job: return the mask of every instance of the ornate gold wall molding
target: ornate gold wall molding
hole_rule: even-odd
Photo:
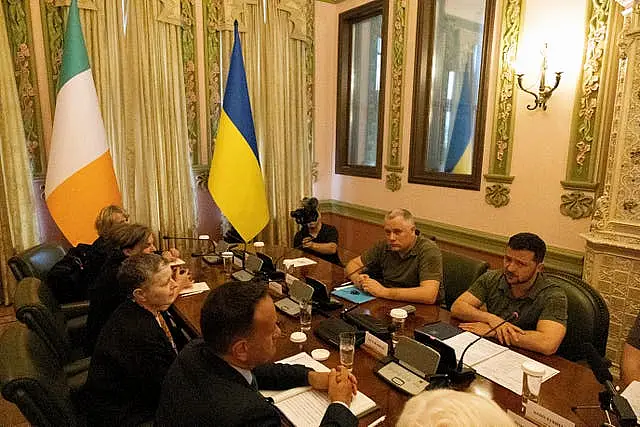
[[[306,27],[308,48],[306,51],[305,63],[306,73],[306,98],[307,102],[306,115],[306,120],[308,140],[308,146],[311,151],[312,178],[312,182],[317,182],[318,178],[318,172],[319,164],[316,157],[315,142],[313,129],[314,127],[314,106],[315,100],[314,95],[315,63],[314,47],[315,11],[314,0],[306,0]]]
[[[569,148],[566,179],[560,183],[564,189],[570,191],[561,196],[561,213],[574,219],[588,218],[594,210],[594,194],[598,185],[597,168],[602,143],[609,135],[609,129],[606,123],[606,105],[610,100],[607,94],[607,83],[605,73],[607,69],[607,62],[613,59],[612,53],[615,49],[610,30],[615,21],[615,16],[611,12],[614,0],[590,0],[588,14],[588,23],[581,76],[579,80],[579,88],[575,103]],[[590,199],[592,205],[586,206]],[[571,209],[566,208],[571,205]]]
[[[214,0],[204,1],[203,9],[205,34],[204,33],[205,55],[206,118],[207,138],[207,150],[208,156],[212,156],[214,136],[217,131],[221,106],[220,90],[221,86],[220,78],[221,72],[221,65],[219,61],[220,44],[218,28],[222,13],[222,7],[221,2]],[[200,162],[208,164],[210,159],[200,159]]]
[[[56,90],[60,68],[62,61],[62,53],[64,29],[64,8],[57,6],[53,0],[45,0],[41,3],[41,14],[47,73],[50,97],[51,111],[55,111]]]
[[[187,126],[191,164],[196,165],[200,164],[200,153],[199,146],[201,142],[199,118],[198,73],[196,49],[196,42],[195,9],[194,0],[182,0],[182,16],[181,20],[183,29],[182,34],[183,62],[187,120]]]
[[[402,154],[402,93],[404,80],[404,76],[406,45],[406,0],[395,0],[393,6],[394,13],[393,18],[392,48],[391,91],[389,118],[389,140],[386,169],[390,173],[386,175],[385,183],[385,187],[392,191],[396,191],[400,190],[403,170],[401,154]]]
[[[7,0],[2,3],[5,10],[6,27],[10,48],[14,63],[14,71],[26,141],[26,146],[32,173],[35,177],[44,174],[46,167],[46,155],[44,145],[43,129],[34,58],[32,54],[33,48],[32,30],[29,17],[30,13],[27,1],[19,0]]]
[[[181,0],[160,0],[163,6],[157,19],[158,21],[163,22],[173,25],[182,26],[182,13],[185,9],[189,8],[191,1],[189,0],[184,0],[181,2]],[[184,3],[182,8],[182,12],[181,11],[181,3]]]
[[[486,186],[485,202],[495,207],[506,206],[510,200],[510,190],[507,184],[512,182],[514,177],[510,175],[510,170],[513,140],[514,116],[513,112],[514,106],[514,96],[515,82],[513,66],[516,58],[519,35],[523,20],[522,0],[506,0],[503,5],[502,14],[502,23],[500,47],[500,55],[498,63],[498,77],[496,87],[496,98],[494,110],[494,125],[490,161],[488,173],[483,176],[487,182],[497,182],[498,184]]]

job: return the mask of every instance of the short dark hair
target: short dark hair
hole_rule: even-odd
[[[546,244],[540,237],[533,233],[523,232],[511,236],[508,242],[508,247],[515,250],[527,250],[534,253],[534,260],[537,264],[543,261],[546,253]]]
[[[132,295],[134,290],[143,286],[150,281],[155,274],[168,263],[160,255],[143,253],[129,257],[123,261],[118,272],[117,277],[118,284],[122,289],[126,290],[128,296]]]
[[[201,309],[201,330],[204,340],[216,354],[222,355],[226,353],[235,339],[249,335],[253,328],[254,314],[258,302],[267,296],[267,284],[262,281],[255,281],[247,282],[233,281],[226,283],[212,291],[207,298]]]

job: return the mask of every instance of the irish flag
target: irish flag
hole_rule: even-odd
[[[80,22],[77,0],[73,0],[71,4],[64,37],[63,58],[59,77],[51,146],[49,154],[45,188],[46,203],[54,220],[67,239],[74,245],[81,243],[91,243],[97,236],[94,226],[95,219],[100,209],[110,204],[121,205],[121,198],[114,172],[111,156],[106,144],[106,135],[100,111]]]

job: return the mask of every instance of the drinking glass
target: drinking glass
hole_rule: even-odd
[[[312,310],[312,305],[310,301],[301,301],[299,305],[300,309],[299,316],[301,331],[306,333],[311,330]]]
[[[353,368],[355,351],[355,332],[341,332],[339,338],[340,336],[340,362],[342,366],[343,366],[351,372]]]
[[[397,346],[399,336],[403,336],[404,322],[408,315],[404,309],[392,309],[390,314],[392,321],[392,344],[395,349],[396,344]]]
[[[525,361],[522,365],[523,376],[522,389],[522,405],[524,410],[528,402],[531,401],[537,403],[539,402],[539,398],[540,390],[545,372],[543,367],[530,361]]]
[[[223,265],[223,269],[224,273],[227,278],[231,276],[232,271],[233,267],[233,252],[223,252],[222,255]]]

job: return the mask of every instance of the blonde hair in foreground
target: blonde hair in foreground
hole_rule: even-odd
[[[493,401],[475,394],[446,389],[437,390],[424,392],[412,398],[407,402],[395,427],[456,427],[460,426],[477,427],[491,426],[510,427],[515,427],[514,423],[504,411]]]

